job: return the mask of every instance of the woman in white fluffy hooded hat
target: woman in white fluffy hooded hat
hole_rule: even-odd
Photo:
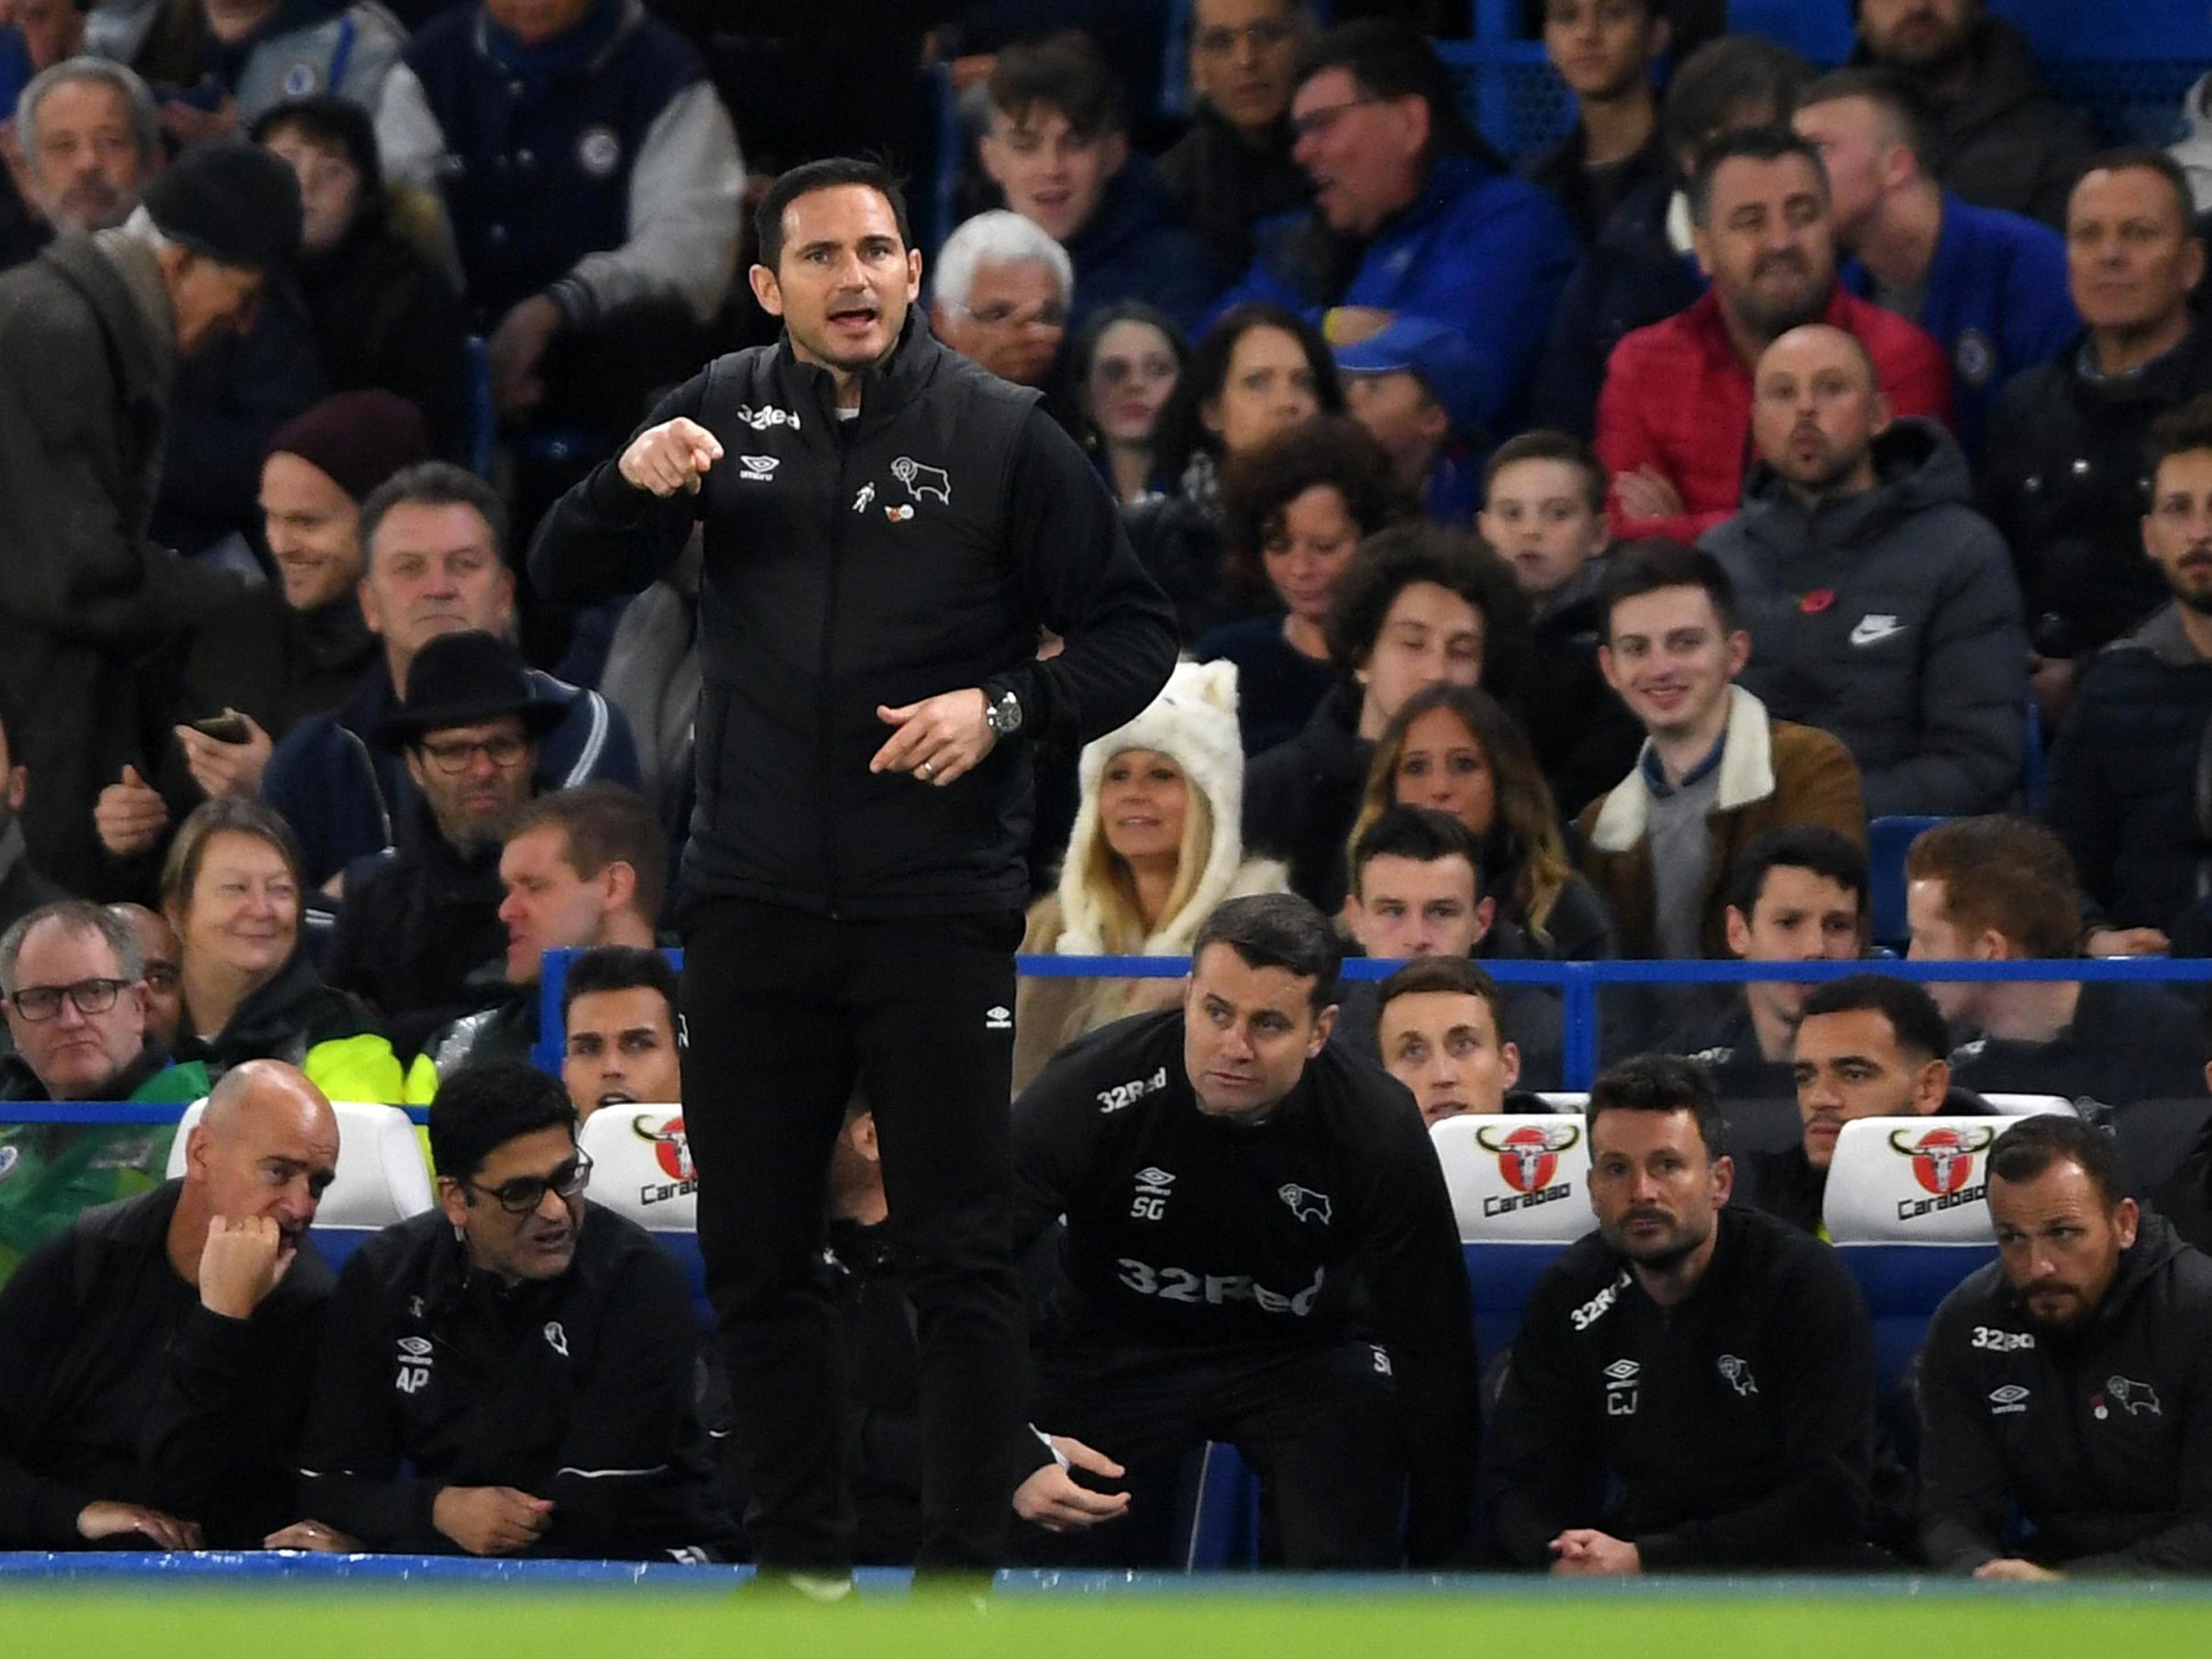
[[[1244,858],[1240,833],[1244,773],[1233,663],[1178,663],[1159,696],[1131,723],[1087,745],[1079,759],[1080,804],[1056,890],[1032,906],[1022,950],[1041,955],[1186,955],[1202,921],[1221,901],[1238,895],[1288,890],[1288,867],[1276,860]],[[1125,1015],[1171,1005],[1180,992],[1179,979],[1094,979],[1024,977],[1019,987],[1014,1074],[1018,1092],[1067,1041]]]

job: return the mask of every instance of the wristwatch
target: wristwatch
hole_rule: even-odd
[[[987,725],[998,736],[1008,736],[1019,731],[1023,722],[1023,709],[1012,690],[1000,690],[995,696],[990,688],[985,688]]]

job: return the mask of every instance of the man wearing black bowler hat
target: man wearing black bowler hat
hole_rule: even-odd
[[[491,633],[471,630],[436,636],[416,656],[404,697],[377,730],[381,746],[400,755],[418,792],[397,854],[356,861],[326,973],[332,983],[371,1000],[390,1021],[422,1016],[425,1028],[488,1000],[468,985],[473,971],[499,963],[506,935],[497,914],[503,892],[499,877],[500,850],[515,814],[533,794],[538,740],[567,714],[567,701],[538,694],[516,647]]]
[[[116,885],[89,830],[99,789],[131,766],[142,774],[167,737],[167,710],[143,707],[144,668],[237,589],[147,539],[171,393],[180,360],[249,319],[267,274],[289,262],[298,248],[302,213],[297,182],[285,163],[249,146],[220,144],[188,152],[146,189],[141,206],[119,227],[61,238],[28,264],[0,275],[0,545],[7,548],[7,580],[0,589],[0,696],[18,717],[19,758],[40,781],[23,819],[34,864],[72,891]]]

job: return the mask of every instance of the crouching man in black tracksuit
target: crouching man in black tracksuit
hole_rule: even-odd
[[[1477,1415],[1471,1307],[1448,1196],[1419,1111],[1400,1085],[1329,1044],[1341,951],[1328,922],[1304,900],[1279,893],[1230,901],[1201,925],[1181,1007],[1118,1023],[1065,1050],[1015,1105],[1017,1236],[1027,1241],[1062,1215],[1057,1299],[1035,1337],[1041,1384],[1034,1420],[1119,1460],[1129,1500],[1124,1513],[1040,1512],[1018,1494],[1017,1510],[1064,1535],[1052,1558],[1129,1565],[1167,1563],[1178,1469],[1184,1454],[1211,1438],[1236,1445],[1273,1496],[1287,1565],[1309,1568],[1389,1567],[1400,1559],[1399,1523],[1412,1470],[1406,1550],[1418,1564],[1444,1561],[1465,1543]],[[1371,1329],[1350,1317],[1355,1280],[1371,1316]]]
[[[2017,1123],[1989,1154],[1988,1201],[2001,1259],[1974,1274],[1946,1299],[1931,1323],[1922,1361],[1924,1548],[1930,1563],[1995,1579],[2046,1579],[2074,1574],[2212,1571],[2212,1261],[2183,1244],[2161,1216],[2138,1211],[2105,1132],[2074,1118],[2052,1113]],[[2033,1535],[2017,1548],[2007,1537],[2016,1516],[2030,1524]]]
[[[1696,1062],[1648,1055],[1622,1062],[1597,1078],[1587,1102],[1591,1197],[1599,1230],[1567,1250],[1540,1278],[1523,1316],[1490,1433],[1497,1541],[1510,1561],[1567,1576],[1688,1567],[1874,1565],[1865,1537],[1875,1411],[1871,1330],[1857,1288],[1831,1248],[1760,1212],[1728,1206],[1733,1177],[1710,1078]]]
[[[302,1504],[312,1520],[271,1542],[293,1548],[629,1558],[720,1551],[734,1530],[710,1481],[706,1443],[694,1410],[695,1333],[682,1268],[632,1222],[584,1200],[590,1167],[575,1144],[576,1116],[559,1080],[519,1061],[467,1067],[442,1083],[429,1115],[439,1203],[362,1245],[340,1276],[302,1458]]]

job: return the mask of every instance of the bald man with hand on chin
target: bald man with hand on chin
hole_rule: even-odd
[[[304,1236],[335,1171],[340,1136],[326,1097],[294,1067],[265,1059],[237,1067],[219,1082],[187,1140],[185,1174],[139,1197],[91,1210],[30,1255],[0,1294],[0,1547],[20,1549],[252,1547],[290,1517],[291,1470],[333,1276]]]

